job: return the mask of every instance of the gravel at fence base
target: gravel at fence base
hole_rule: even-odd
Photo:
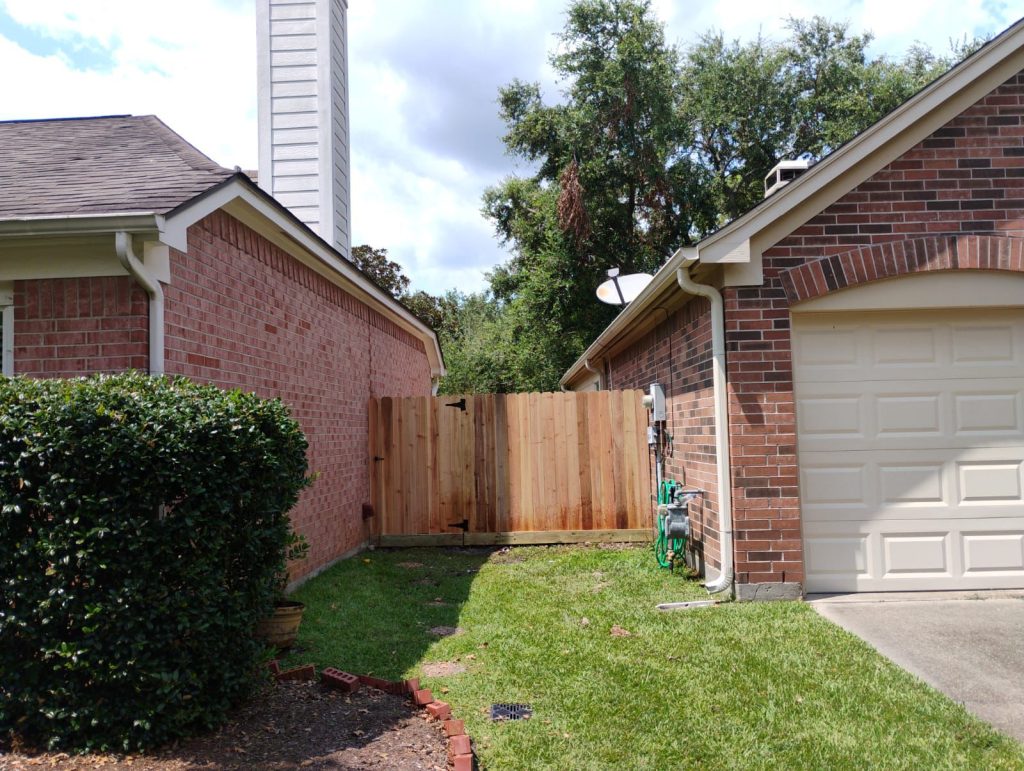
[[[266,769],[272,771],[287,769],[404,769],[443,770],[447,767],[446,742],[439,723],[426,720],[422,710],[414,708],[408,699],[365,688],[350,695],[330,691],[317,683],[279,683],[241,707],[226,726],[212,734],[183,741],[176,747],[147,755],[126,756],[96,755],[74,756],[58,753],[0,753],[0,769],[7,771],[52,768],[62,771],[102,769],[132,771],[173,771],[227,769]]]

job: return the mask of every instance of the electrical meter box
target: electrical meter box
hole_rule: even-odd
[[[657,383],[652,383],[649,388],[649,395],[652,403],[650,408],[651,410],[651,421],[656,422],[667,420],[665,393],[661,384]]]

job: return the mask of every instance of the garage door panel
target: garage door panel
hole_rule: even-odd
[[[869,538],[867,534],[856,533],[847,535],[826,535],[818,537],[807,536],[805,540],[808,547],[805,568],[809,581],[812,577],[847,577],[852,576],[859,580],[870,578],[869,563]]]
[[[857,383],[799,383],[796,396],[796,408],[801,450],[839,450],[957,448],[967,449],[979,446],[1024,446],[1024,380],[998,381],[988,378],[970,378],[941,381],[861,381]]]
[[[997,505],[1003,503],[1022,504],[1022,462],[1009,460],[1003,462],[955,460],[957,472],[957,504],[962,507],[974,504]]]
[[[949,578],[953,576],[952,563],[952,551],[950,543],[950,532],[932,532],[919,533],[885,533],[881,535],[882,557],[882,578],[903,578],[920,577]]]
[[[1000,588],[1019,588],[1024,580],[1024,533],[1006,528],[1005,520],[963,518],[949,522],[947,528],[937,529],[932,522],[913,520],[893,520],[880,522],[805,523],[805,543],[807,548],[806,575],[808,590],[817,592],[933,590]]]
[[[800,369],[801,382],[849,382],[863,378],[890,380],[902,380],[909,377],[927,380],[957,378],[1024,377],[1024,319],[1015,311],[972,310],[912,315],[918,321],[908,321],[907,313],[875,313],[843,318],[832,315],[812,315],[798,318],[799,330],[793,341],[794,366]]]
[[[961,388],[953,397],[954,430],[956,435],[976,439],[986,436],[1015,438],[1024,434],[1024,425],[1021,420],[1021,416],[1024,412],[1021,408],[1022,394],[1020,390],[1008,390],[994,391],[990,389],[973,391],[969,388]]]
[[[872,451],[801,452],[800,468],[802,512],[805,521],[876,520],[893,516],[917,519],[986,516],[1024,518],[1024,447],[998,448],[964,450]]]
[[[884,441],[907,437],[941,437],[946,431],[940,419],[942,394],[935,392],[915,392],[901,394],[891,393],[877,395],[874,400],[874,414],[877,438]]]
[[[881,463],[877,465],[879,484],[879,503],[889,508],[907,507],[922,508],[947,507],[949,502],[948,486],[944,478],[945,464],[941,462],[910,463],[903,461],[895,463]]]
[[[971,366],[984,365],[1000,366],[1018,364],[1021,360],[1020,352],[1021,322],[1012,318],[1001,324],[987,324],[983,323],[963,324],[954,323],[950,327],[952,338],[952,360],[954,364]]]
[[[908,325],[900,324],[885,328],[863,327],[857,331],[866,339],[863,349],[867,360],[866,365],[881,372],[888,370],[904,370],[908,368],[915,370],[924,365],[939,366],[943,364],[939,357],[940,343],[936,341],[936,336],[944,336],[946,330],[925,325]],[[896,376],[904,377],[902,372]]]
[[[841,379],[849,379],[849,373],[862,367],[862,352],[863,344],[861,330],[857,327],[839,328],[826,322],[805,326],[802,330],[799,340],[794,340],[794,359],[813,375],[817,375],[825,379],[832,379],[831,373]]]
[[[963,532],[963,543],[965,575],[982,577],[988,575],[1007,576],[1024,575],[1024,533],[1008,531],[984,533],[986,532]]]
[[[1024,310],[965,310],[794,315],[793,350],[801,500],[808,591],[864,591],[1024,587]]]
[[[815,509],[840,509],[847,511],[854,508],[864,510],[873,505],[874,498],[866,483],[866,473],[870,473],[865,464],[860,462],[844,463],[834,463],[801,466],[801,490],[805,504]]]
[[[801,431],[805,436],[820,439],[831,447],[831,440],[839,438],[860,442],[865,439],[864,397],[859,394],[850,394],[843,390],[833,395],[818,389],[813,396],[801,398],[797,401],[798,421]]]

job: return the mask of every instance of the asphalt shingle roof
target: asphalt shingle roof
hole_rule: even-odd
[[[234,172],[215,163],[153,116],[106,116],[102,117],[0,122],[0,219],[114,213],[166,213],[232,176]]]

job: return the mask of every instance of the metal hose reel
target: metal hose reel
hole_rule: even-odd
[[[666,483],[664,493],[659,497],[663,500],[658,507],[658,535],[655,547],[656,556],[660,566],[674,569],[676,561],[685,550],[686,543],[690,536],[689,502],[704,494],[702,490],[688,490],[675,483]]]

